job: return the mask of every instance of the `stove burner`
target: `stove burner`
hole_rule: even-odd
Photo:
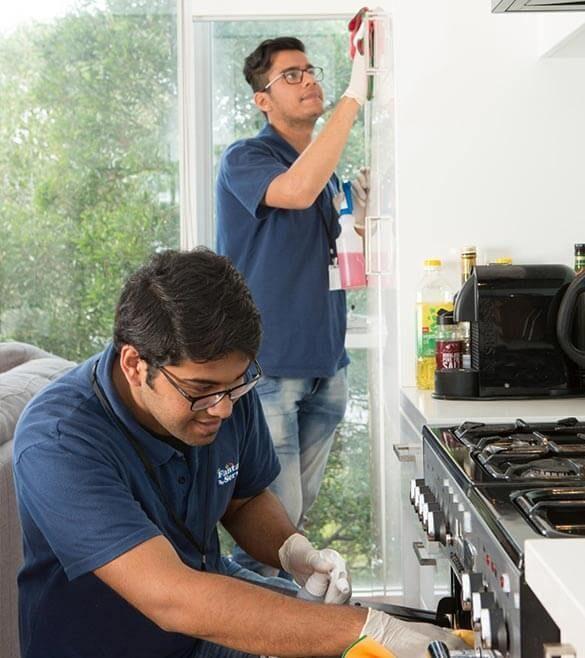
[[[510,497],[520,509],[524,515],[537,529],[543,535],[547,537],[585,536],[585,488],[581,487],[569,488],[558,487],[553,489],[547,488],[514,493]]]
[[[534,461],[528,464],[522,464],[510,467],[505,473],[516,476],[524,480],[530,479],[547,480],[554,480],[567,479],[580,476],[582,469],[576,464],[570,460],[552,458]]]
[[[484,466],[487,471],[494,479],[518,482],[529,480],[555,481],[566,480],[576,480],[584,477],[584,465],[581,460],[577,461],[572,459],[556,457],[552,457],[544,459],[525,459],[525,455],[521,455],[522,462],[517,455],[509,456],[496,454],[485,459],[482,452],[479,456],[479,460]]]

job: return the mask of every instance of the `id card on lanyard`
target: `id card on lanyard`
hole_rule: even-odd
[[[331,181],[328,181],[326,189],[328,193],[324,191],[322,197],[317,201],[317,205],[327,238],[329,259],[328,267],[329,289],[331,291],[341,290],[341,276],[338,262],[336,244],[335,239],[332,234],[330,225],[327,220],[327,217],[322,205],[323,201],[331,205],[333,197],[336,192],[334,186]]]

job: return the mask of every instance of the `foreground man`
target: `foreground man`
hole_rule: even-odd
[[[261,373],[255,360],[260,340],[260,318],[242,279],[228,260],[202,249],[184,253],[170,251],[157,255],[127,281],[117,307],[113,344],[46,388],[28,405],[16,429],[14,463],[16,488],[23,529],[25,562],[19,577],[22,657],[27,658],[239,658],[245,655],[336,656],[365,634],[402,658],[419,658],[432,637],[446,638],[452,647],[459,643],[450,633],[426,626],[403,623],[374,610],[300,601],[228,576],[220,553],[216,523],[220,522],[253,557],[290,573],[301,584],[316,570],[329,578],[326,600],[341,602],[345,597],[337,590],[333,563],[296,532],[276,497],[266,489],[280,470],[254,387]]]

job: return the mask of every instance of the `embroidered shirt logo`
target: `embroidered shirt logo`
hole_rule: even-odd
[[[238,474],[239,468],[239,462],[235,464],[231,462],[217,469],[217,474],[218,484],[221,486],[226,484],[230,482],[236,478]]]

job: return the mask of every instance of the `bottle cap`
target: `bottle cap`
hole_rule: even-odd
[[[575,255],[585,255],[585,243],[575,243],[574,247],[574,251]]]
[[[425,267],[441,267],[442,263],[443,262],[439,259],[425,259],[423,263]]]
[[[477,255],[476,246],[466,246],[461,248],[461,256],[468,257],[475,256]]]
[[[437,313],[437,325],[453,325],[455,324],[453,312],[445,309],[440,309]]]

